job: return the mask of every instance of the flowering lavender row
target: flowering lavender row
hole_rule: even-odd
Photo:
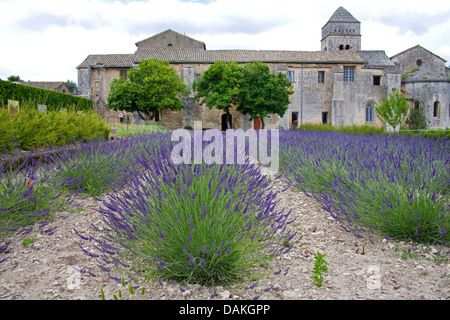
[[[450,145],[448,141],[385,135],[352,135],[341,133],[306,131],[285,131],[280,136],[280,167],[282,174],[301,190],[320,201],[325,209],[349,231],[353,232],[359,237],[370,236],[374,233],[393,238],[424,243],[439,243],[448,244],[450,239],[447,230],[450,220],[449,192],[450,180]]]
[[[139,271],[144,277],[148,271],[174,281],[212,285],[247,278],[250,272],[259,262],[276,257],[290,250],[289,241],[296,235],[288,230],[293,221],[288,210],[276,208],[278,193],[272,190],[273,182],[261,173],[257,165],[248,163],[239,165],[218,164],[174,164],[170,157],[173,144],[167,143],[169,136],[148,136],[140,139],[148,139],[143,151],[136,155],[140,170],[135,170],[135,177],[121,193],[107,195],[99,211],[111,230],[98,239],[81,235],[84,240],[93,243],[96,252],[84,251],[90,256],[97,259],[102,270],[110,272],[116,267]],[[126,253],[133,254],[131,260]]]
[[[30,233],[33,228],[32,226],[35,222],[49,219],[51,213],[62,208],[73,200],[77,192],[72,192],[62,191],[66,188],[66,184],[77,185],[77,180],[73,178],[69,178],[62,181],[56,179],[56,172],[47,165],[41,165],[38,161],[28,158],[23,161],[22,165],[8,165],[0,169],[0,241],[11,232],[23,235]]]

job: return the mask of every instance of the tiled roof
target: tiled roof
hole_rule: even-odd
[[[359,21],[352,16],[346,9],[341,6],[341,7],[338,8],[329,20],[328,22],[358,22],[359,24]]]
[[[301,51],[284,51],[262,50],[210,50],[188,49],[138,49],[134,57],[135,63],[147,59],[155,58],[173,63],[213,63],[218,60],[228,62],[234,61],[243,63],[253,61],[287,63],[341,63],[345,62],[352,63],[364,63],[364,60],[354,53],[349,51],[332,52],[328,51],[317,51],[313,52]]]
[[[129,67],[132,65],[134,54],[100,54],[96,55],[90,55],[76,68],[87,68],[90,66],[108,66],[125,67]]]
[[[349,50],[337,51],[285,51],[263,50],[210,50],[194,49],[172,48],[142,48],[137,50],[135,54],[123,55],[125,54],[95,55],[90,55],[76,68],[99,67],[131,67],[133,63],[154,58],[172,63],[213,63],[219,60],[227,62],[234,61],[240,63],[245,63],[255,61],[279,63],[355,63],[362,64],[366,61],[355,53]]]
[[[365,60],[365,66],[368,67],[374,67],[372,68],[381,67],[394,67],[395,63],[392,62],[383,50],[375,50],[371,51],[358,51],[357,53],[361,58]]]

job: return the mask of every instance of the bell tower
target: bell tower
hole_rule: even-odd
[[[322,29],[321,51],[326,51],[349,50],[356,51],[361,51],[361,45],[360,22],[353,17],[345,8],[339,7]]]

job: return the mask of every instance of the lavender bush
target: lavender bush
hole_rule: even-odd
[[[86,250],[87,254],[96,256],[103,263],[101,269],[112,273],[114,266],[121,266],[126,270],[135,271],[144,278],[148,272],[181,283],[194,283],[206,285],[216,285],[251,278],[250,271],[264,261],[275,257],[291,249],[285,244],[295,236],[287,230],[288,225],[294,220],[289,218],[290,211],[276,210],[277,193],[272,191],[272,182],[261,174],[257,166],[248,164],[237,165],[173,164],[170,157],[172,146],[169,142],[170,135],[159,135],[161,140],[151,148],[147,146],[144,152],[138,157],[142,170],[121,193],[107,195],[99,212],[111,230],[97,239],[80,235],[86,239],[95,241],[98,252],[94,254]],[[155,139],[151,134],[147,139],[151,141]]]
[[[72,178],[57,182],[54,178],[55,172],[48,166],[45,171],[40,165],[29,159],[24,159],[22,166],[14,166],[8,165],[4,168],[0,166],[0,240],[4,238],[10,231],[17,231],[22,234],[29,233],[32,229],[32,225],[38,221],[51,219],[51,213],[61,209],[71,201],[76,193],[70,193],[66,191],[62,191],[67,183],[75,185],[78,183]]]
[[[115,141],[101,140],[82,142],[77,143],[75,148],[67,147],[63,147],[49,160],[53,163],[53,167],[57,172],[57,178],[60,182],[69,179],[75,179],[76,183],[71,184],[66,182],[65,185],[69,190],[78,190],[81,188],[87,194],[94,196],[98,196],[106,192],[118,189],[128,181],[128,178],[131,174],[131,169],[136,161],[134,154],[139,148],[138,144],[132,139],[125,139],[119,142]]]
[[[449,142],[420,138],[414,138],[402,136],[354,135],[332,132],[287,131],[281,135],[280,167],[284,176],[289,178],[298,188],[315,197],[331,215],[359,237],[370,235],[374,232],[392,238],[423,243],[433,243],[448,244],[450,236],[447,230],[450,220],[449,192],[450,174],[449,168],[450,158]]]

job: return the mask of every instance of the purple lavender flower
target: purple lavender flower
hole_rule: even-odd
[[[162,232],[160,226],[158,227],[159,231],[159,234],[162,239],[165,239],[165,236]]]
[[[206,208],[204,203],[202,203],[202,212],[201,219],[203,220],[205,218],[206,212]]]

